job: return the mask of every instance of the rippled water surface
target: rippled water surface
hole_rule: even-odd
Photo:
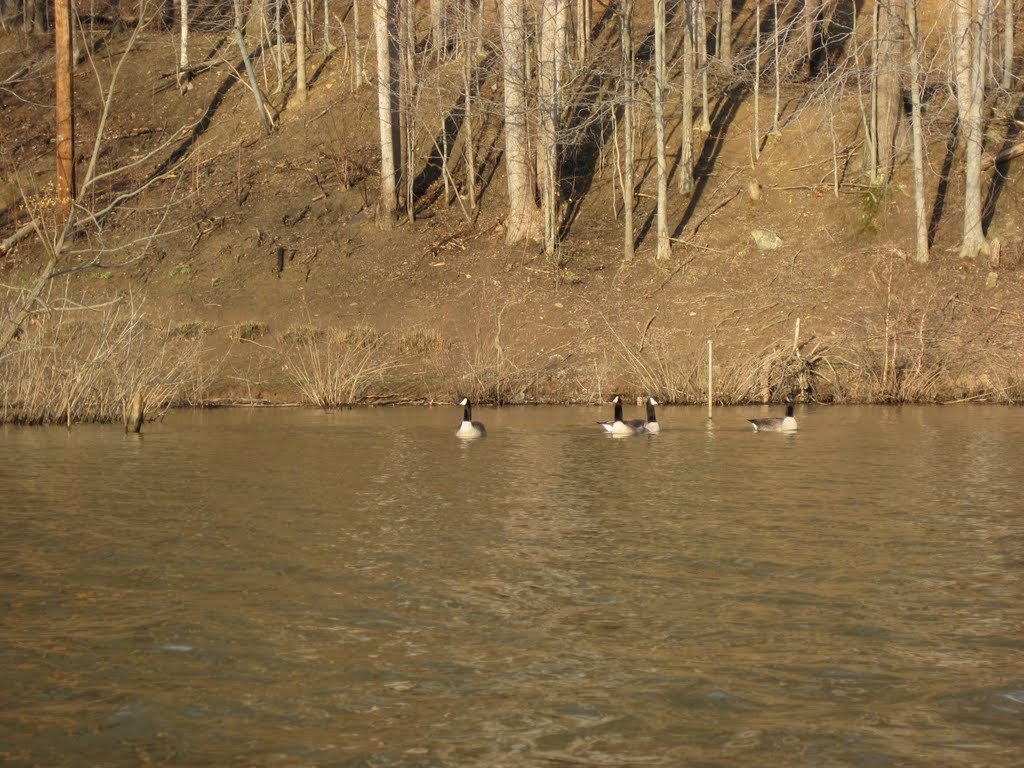
[[[173,412],[138,438],[114,428],[0,429],[0,763],[9,765],[552,766],[1021,766],[1024,748],[1024,409],[945,407],[798,409],[801,430],[793,435],[752,433],[743,419],[767,413],[757,408],[718,410],[710,427],[700,409],[662,409],[662,435],[613,439],[598,432],[607,408],[475,409],[492,434],[479,442],[455,439],[459,408]]]

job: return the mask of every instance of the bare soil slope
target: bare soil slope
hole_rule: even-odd
[[[498,132],[493,134],[480,209],[468,217],[456,202],[446,205],[440,178],[422,193],[414,220],[384,232],[372,221],[378,156],[375,97],[368,85],[354,90],[340,56],[314,58],[309,102],[299,108],[278,97],[279,124],[269,137],[261,130],[250,93],[225,62],[200,75],[184,96],[173,85],[174,38],[153,34],[127,59],[101,149],[100,168],[125,166],[160,147],[156,155],[97,191],[96,201],[148,178],[165,159],[187,155],[187,162],[107,219],[87,245],[109,247],[144,238],[172,204],[147,258],[125,269],[106,269],[124,256],[114,252],[55,288],[94,301],[117,295],[143,298],[147,315],[203,338],[219,367],[206,395],[211,399],[295,401],[311,400],[296,374],[321,342],[337,356],[359,350],[367,374],[353,393],[369,402],[449,398],[458,390],[491,401],[595,400],[617,390],[632,396],[655,390],[670,401],[700,400],[707,340],[714,339],[719,396],[724,400],[888,400],[1019,399],[1022,394],[1024,165],[1007,165],[988,233],[1002,241],[999,265],[958,261],[960,160],[953,157],[939,197],[946,136],[937,135],[929,148],[930,203],[937,213],[932,263],[914,267],[912,180],[906,167],[879,200],[859,180],[859,119],[855,95],[818,107],[806,105],[801,84],[783,94],[788,113],[781,136],[768,138],[757,163],[751,158],[752,109],[748,100],[730,106],[728,121],[716,121],[698,167],[698,190],[692,198],[674,194],[670,219],[677,239],[670,260],[654,263],[652,145],[643,143],[637,259],[624,264],[614,149],[606,145],[572,214],[558,260],[545,259],[536,245],[507,247],[502,234],[505,197]],[[44,203],[52,176],[52,86],[43,63],[0,94],[3,171],[0,238],[26,220],[25,203]],[[78,150],[82,170],[90,153],[100,113],[96,79],[83,64],[76,79]],[[0,260],[0,281],[16,288],[44,261],[40,244],[28,240]],[[0,77],[46,57],[45,44],[9,35],[1,38]],[[96,58],[105,78],[120,52],[115,37]],[[838,199],[831,190],[835,147],[843,176]],[[774,249],[755,243],[757,229],[778,236]],[[222,40],[202,41],[214,61]]]

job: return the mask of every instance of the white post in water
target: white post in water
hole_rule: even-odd
[[[707,374],[707,405],[708,409],[707,418],[712,420],[713,400],[713,382],[712,373],[713,351],[713,343],[710,338],[707,342],[708,351]]]

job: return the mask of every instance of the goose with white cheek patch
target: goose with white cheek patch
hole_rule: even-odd
[[[790,432],[797,430],[797,422],[794,416],[794,404],[787,404],[786,417],[781,417],[754,419],[747,420],[753,425],[754,431]]]
[[[455,433],[457,437],[464,438],[472,438],[485,437],[487,433],[485,427],[481,422],[472,420],[472,407],[468,397],[462,396],[456,404],[464,406],[464,413],[463,420],[459,428]]]
[[[655,408],[659,403],[654,397],[648,396],[646,403],[646,414],[647,420],[645,426],[646,431],[652,433],[656,433],[660,432],[660,426],[657,420]]]
[[[596,422],[607,432],[616,435],[633,435],[642,434],[647,431],[644,420],[637,419],[623,420],[623,409],[620,395],[614,395],[609,399],[614,405],[614,417],[613,421],[607,422]]]

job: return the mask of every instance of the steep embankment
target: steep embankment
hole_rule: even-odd
[[[624,264],[613,133],[590,151],[590,169],[568,196],[565,238],[558,259],[544,258],[535,245],[506,246],[502,237],[505,205],[500,119],[477,126],[482,147],[480,208],[471,212],[446,192],[441,175],[419,190],[415,221],[384,232],[372,223],[378,159],[375,97],[368,85],[354,89],[343,55],[313,57],[310,100],[299,108],[274,95],[279,121],[272,136],[261,132],[250,95],[234,73],[222,37],[202,41],[213,63],[182,96],[173,85],[174,39],[148,34],[126,60],[100,152],[100,170],[128,167],[126,174],[104,181],[86,203],[101,208],[114,194],[166,173],[76,242],[77,262],[95,265],[53,282],[53,293],[93,304],[128,295],[153,329],[146,344],[189,343],[205,353],[174,396],[191,400],[382,401],[445,398],[464,390],[480,401],[594,400],[613,390],[633,394],[654,390],[677,402],[702,399],[707,339],[715,340],[717,393],[725,402],[803,397],[822,400],[1019,399],[1022,394],[1022,190],[1020,161],[1005,168],[989,231],[1003,242],[999,265],[959,262],[960,160],[945,155],[952,114],[934,95],[929,174],[935,236],[932,262],[913,266],[912,179],[904,163],[884,195],[860,183],[860,117],[858,94],[837,91],[827,100],[813,100],[811,86],[795,83],[784,90],[782,134],[767,138],[757,161],[751,159],[753,111],[748,95],[715,102],[692,196],[672,195],[669,217],[676,239],[671,259],[654,262],[654,171],[649,136],[641,143],[637,258]],[[4,40],[3,72],[13,72],[26,55],[40,63],[2,97],[5,164],[3,237],[26,218],[19,197],[45,202],[51,167],[51,94],[42,50],[9,36]],[[95,81],[82,66],[77,77],[80,168],[84,170],[101,112]],[[44,259],[38,242],[24,242],[0,261],[4,284],[21,286]],[[125,40],[118,38],[101,50],[99,68],[107,78]],[[423,96],[420,126],[440,123],[436,98]],[[423,126],[418,144],[424,166],[432,130]],[[499,99],[496,74],[482,92]],[[124,268],[114,267],[144,251],[145,258]]]

